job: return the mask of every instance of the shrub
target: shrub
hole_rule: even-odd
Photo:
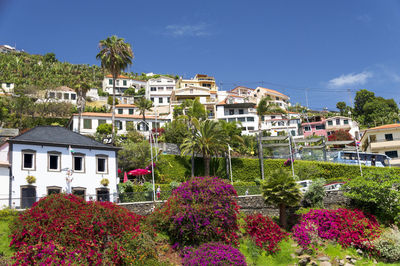
[[[36,178],[34,176],[30,175],[29,174],[26,178],[26,180],[28,184],[32,184],[36,182]]]
[[[323,209],[319,210],[312,210],[308,213],[302,216],[300,223],[293,227],[293,237],[302,247],[306,248],[318,244],[320,239],[325,240],[331,240],[337,242],[346,248],[351,246],[364,249],[371,251],[372,246],[371,241],[378,237],[380,233],[379,225],[374,216],[368,217],[362,212],[358,210],[339,209],[335,210],[328,210]]]
[[[102,180],[101,178],[100,184],[104,186],[108,186],[109,184],[109,180],[107,178],[103,178]]]
[[[221,241],[227,243],[237,243],[237,236],[236,231],[238,230],[237,217],[239,208],[235,200],[236,192],[231,185],[216,177],[197,177],[183,183],[173,191],[171,196],[163,206],[155,211],[150,218],[150,221],[160,230],[166,233],[170,238],[171,242],[177,246],[186,245],[195,246],[203,243],[215,241]]]
[[[279,251],[279,247],[278,245],[281,240],[287,238],[287,233],[283,231],[280,227],[269,218],[264,216],[260,214],[255,214],[253,215],[249,215],[245,217],[246,225],[246,233],[250,235],[251,238],[255,241],[256,245],[265,250],[269,253],[273,254]]]
[[[50,263],[57,264],[70,259],[76,263],[95,264],[105,261],[119,263],[127,259],[134,261],[138,259],[137,257],[124,257],[126,247],[131,245],[130,240],[134,240],[140,233],[140,228],[139,224],[141,217],[121,207],[109,202],[86,202],[82,198],[69,194],[53,194],[35,203],[32,208],[27,210],[20,215],[12,227],[12,240],[10,245],[18,250],[14,257],[17,263],[21,263],[25,261],[36,260],[48,264],[46,260],[50,259]],[[131,236],[126,239],[127,235]],[[113,252],[109,252],[112,248]]]
[[[247,265],[245,258],[242,253],[238,250],[230,246],[219,243],[207,243],[202,245],[198,248],[194,249],[190,247],[186,247],[184,250],[184,254],[182,262],[182,265],[187,266],[219,265]]]
[[[373,245],[375,246],[375,249],[380,257],[387,262],[395,262],[400,261],[400,233],[398,228],[394,228],[389,228],[384,231],[381,236],[373,241]]]
[[[324,187],[325,183],[325,179],[317,179],[311,184],[309,189],[304,195],[303,199],[303,203],[306,207],[323,208],[324,204],[323,203],[324,198],[326,193]]]
[[[382,170],[381,169],[366,173],[362,176],[360,176],[348,182],[342,187],[345,192],[345,195],[353,200],[353,204],[358,207],[377,216],[381,221],[389,223],[394,222],[400,222],[400,195],[399,191],[400,175],[395,169],[386,169]]]

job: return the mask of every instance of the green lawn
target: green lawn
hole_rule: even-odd
[[[5,256],[11,256],[14,252],[9,246],[11,239],[7,236],[9,236],[11,232],[10,233],[9,225],[11,222],[13,218],[2,218],[4,217],[0,218],[0,254],[2,254]]]

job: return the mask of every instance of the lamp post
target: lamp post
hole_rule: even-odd
[[[153,201],[155,201],[155,184],[154,171],[153,154],[153,148],[151,136],[155,137],[154,136],[151,131],[149,123],[143,120],[141,121],[144,123],[148,126],[149,136],[151,152],[151,167],[152,177],[153,195]]]
[[[228,145],[228,149],[229,163],[230,175],[231,183],[233,186],[233,182],[232,169],[231,158],[230,151],[232,150],[229,144]]]

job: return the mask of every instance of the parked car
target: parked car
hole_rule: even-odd
[[[308,191],[309,188],[312,183],[312,180],[303,180],[301,181],[296,181],[297,185],[298,183],[300,187],[300,190],[303,194]]]
[[[327,191],[337,191],[341,189],[341,187],[346,183],[344,182],[336,182],[332,183],[324,185],[324,189]]]

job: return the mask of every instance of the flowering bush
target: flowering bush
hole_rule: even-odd
[[[275,223],[269,218],[264,216],[260,214],[255,214],[253,215],[249,215],[245,217],[246,225],[246,231],[251,237],[255,242],[257,246],[264,249],[271,254],[280,250],[278,245],[281,240],[286,238],[289,235],[285,232]]]
[[[400,260],[400,233],[398,227],[393,227],[395,228],[389,228],[384,231],[381,236],[373,241],[373,244],[377,253],[384,261],[389,262],[399,262]]]
[[[366,249],[371,251],[372,246],[371,241],[378,237],[380,233],[379,225],[374,216],[368,217],[362,212],[358,210],[341,209],[331,210],[319,209],[321,210],[311,210],[306,214],[303,215],[300,222],[292,229],[294,239],[304,248],[318,244],[318,240],[331,240],[336,241],[344,247],[352,246],[358,248]]]
[[[160,230],[169,235],[171,242],[175,244],[175,247],[189,245],[199,245],[203,243],[215,241],[221,241],[227,243],[233,243],[237,244],[237,236],[236,231],[238,230],[237,217],[239,208],[235,200],[236,192],[233,186],[216,177],[197,177],[183,183],[173,191],[170,197],[164,205],[153,213],[149,220],[153,224]]]
[[[139,224],[141,217],[121,207],[109,202],[86,202],[82,198],[69,194],[53,194],[35,203],[32,208],[27,210],[20,215],[12,227],[12,240],[10,245],[18,250],[14,256],[17,264],[32,260],[36,265],[40,262],[46,264],[61,264],[71,262],[86,264],[95,264],[104,262],[121,263],[126,260],[126,247],[131,245],[130,240],[134,241],[140,233]],[[131,255],[131,261],[135,261],[136,257]],[[129,239],[125,238],[129,235]]]
[[[245,258],[242,253],[238,250],[230,246],[219,243],[207,243],[202,245],[198,248],[194,249],[190,247],[186,247],[184,250],[184,255],[182,263],[183,266],[188,266],[223,265],[247,265]]]

